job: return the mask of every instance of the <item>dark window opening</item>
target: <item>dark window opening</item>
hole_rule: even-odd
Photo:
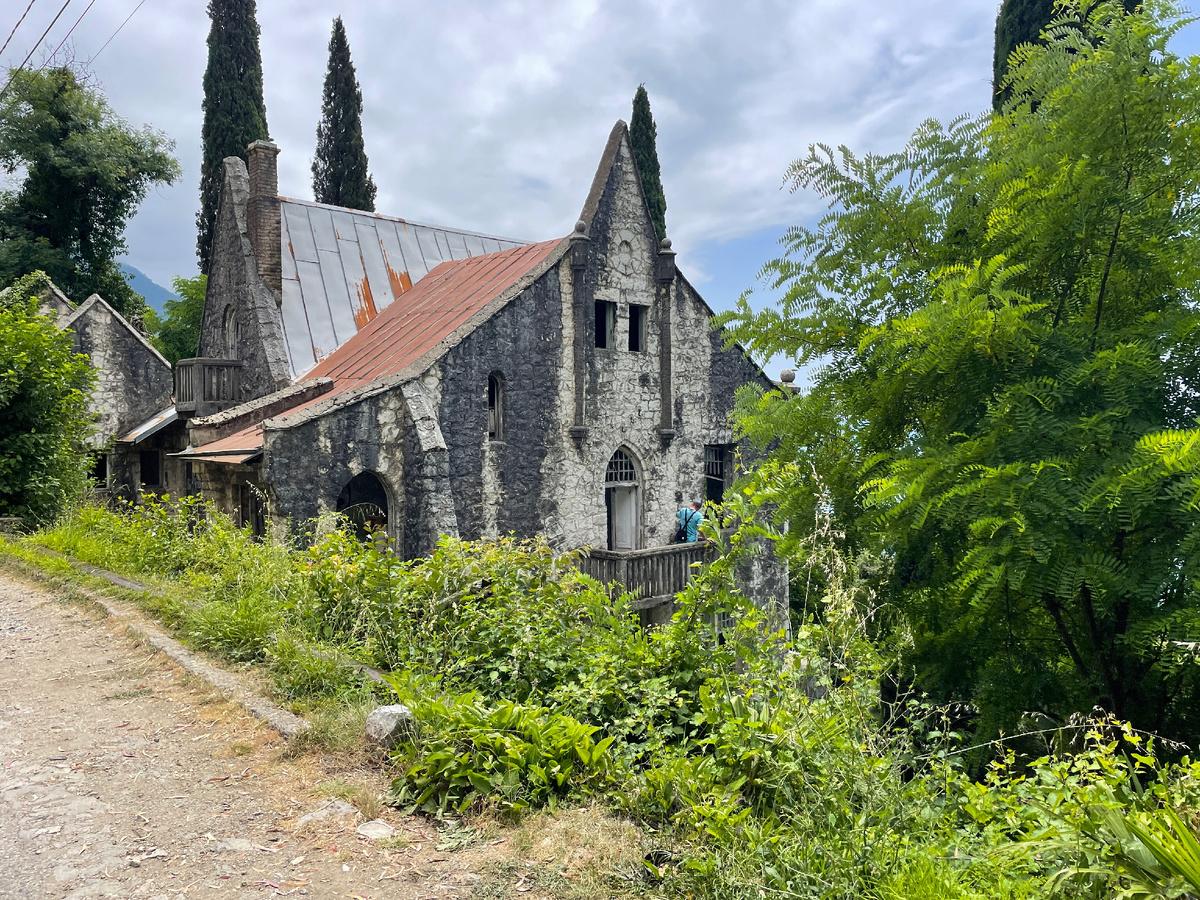
[[[649,307],[637,304],[631,304],[629,326],[628,349],[633,352],[644,352],[646,348],[646,324],[648,316]]]
[[[143,488],[152,489],[159,489],[162,483],[161,462],[161,453],[157,450],[144,450],[139,452],[140,481]]]
[[[346,516],[358,537],[365,540],[381,532],[386,534],[389,522],[389,509],[388,494],[381,480],[371,472],[362,472],[350,480],[340,493],[337,503],[337,511]]]
[[[239,485],[239,510],[240,524],[244,527],[248,528],[253,535],[259,537],[264,536],[266,532],[266,507],[264,494],[258,486],[253,484],[245,482]]]
[[[106,453],[100,453],[93,456],[90,475],[92,481],[96,487],[103,488],[107,488],[108,478],[108,457]]]
[[[504,434],[504,382],[502,376],[496,372],[488,377],[488,439],[494,441],[502,441]]]
[[[708,502],[721,503],[725,492],[732,483],[735,444],[724,444],[722,445],[706,445],[705,450],[705,498]]]
[[[611,301],[597,300],[595,304],[595,347],[603,349],[615,347],[615,338],[617,314],[617,304]]]

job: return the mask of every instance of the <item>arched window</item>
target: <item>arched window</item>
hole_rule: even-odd
[[[494,372],[488,376],[488,438],[492,441],[502,441],[504,437],[504,379],[500,373]]]
[[[639,549],[640,544],[640,487],[637,467],[631,454],[623,448],[618,448],[609,460],[604,478],[608,546],[609,550],[622,551]]]
[[[365,539],[381,531],[387,533],[389,529],[389,503],[387,490],[378,476],[371,472],[362,472],[351,479],[342,490],[337,501],[337,510],[349,519],[359,537]]]
[[[226,359],[240,359],[240,324],[234,307],[231,303],[225,309],[223,317],[223,333]]]

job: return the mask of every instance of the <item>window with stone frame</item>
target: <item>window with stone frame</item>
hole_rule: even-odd
[[[630,314],[629,319],[628,350],[632,352],[644,352],[646,348],[647,324],[650,306],[639,304],[630,304],[629,310]]]
[[[602,349],[616,348],[617,305],[614,301],[598,300],[595,303],[595,347]]]
[[[489,375],[487,388],[488,410],[488,440],[493,441],[504,441],[504,415],[505,385],[503,377],[500,373],[495,372]]]
[[[735,444],[730,444],[705,445],[704,452],[705,486],[705,501],[713,503],[722,503],[725,492],[733,481]]]

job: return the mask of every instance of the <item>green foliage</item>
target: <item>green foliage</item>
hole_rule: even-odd
[[[369,173],[362,132],[362,94],[355,72],[341,16],[334,18],[329,46],[329,57],[322,98],[322,116],[317,129],[317,142],[312,167],[314,197],[318,202],[373,212],[376,193],[376,187]]]
[[[269,138],[263,90],[263,78],[255,0],[209,0],[207,9],[211,23],[207,41],[208,55],[204,79],[202,142],[203,146],[200,186],[200,208],[197,214],[197,255],[201,272],[207,274],[223,176],[223,160],[230,156],[245,158],[248,146],[254,141]]]
[[[134,130],[111,110],[102,94],[65,66],[15,73],[0,106],[0,170],[17,177],[16,189],[0,194],[0,285],[36,270],[44,271],[76,303],[96,292],[130,320],[140,324],[146,308],[143,299],[133,291],[116,263],[125,250],[123,233],[127,222],[153,185],[174,183],[181,171],[171,154],[173,142],[149,128]]]
[[[1055,19],[1057,0],[1003,0],[996,18],[993,63],[993,107],[999,111],[1009,99],[1010,94],[1005,83],[1011,54],[1019,45],[1038,43],[1043,31],[1052,25]],[[1133,12],[1138,4],[1137,0],[1122,0],[1126,12]]]
[[[579,796],[609,783],[613,760],[608,750],[614,738],[593,739],[599,729],[541,708],[505,701],[485,702],[477,694],[439,695],[430,692],[414,693],[412,680],[396,679],[397,692],[410,704],[423,735],[397,750],[393,759],[403,772],[394,782],[395,803],[435,814],[462,813],[486,805],[504,813],[513,814],[549,805],[574,794]]]
[[[86,357],[74,352],[70,335],[58,328],[52,317],[39,315],[34,278],[24,278],[5,292],[0,303],[0,515],[25,517],[34,523],[47,523],[85,491],[87,458],[81,449],[92,424],[86,400],[95,375]]]
[[[198,350],[207,284],[207,275],[200,274],[189,278],[177,277],[172,280],[172,287],[178,298],[166,300],[164,311],[165,315],[157,325],[154,336],[161,351],[173,365],[181,359],[194,357]]]
[[[657,235],[661,239],[666,236],[665,213],[667,206],[661,180],[660,166],[656,147],[657,129],[651,113],[648,95],[644,85],[639,85],[634,97],[630,131],[630,143],[641,179],[643,191]]]
[[[1194,302],[1200,251],[1192,224],[1200,182],[1200,128],[1191,112],[1200,101],[1200,62],[1174,57],[1168,43],[1179,24],[1172,7],[1156,2],[1129,16],[1117,5],[1070,3],[1044,45],[1024,45],[1012,55],[1012,101],[998,116],[922,126],[902,152],[861,157],[818,147],[790,170],[793,183],[830,197],[831,208],[814,227],[788,231],[785,256],[765,269],[786,294],[780,309],[756,315],[743,303],[729,321],[738,340],[765,353],[787,353],[818,368],[810,390],[743,396],[742,431],[774,452],[759,478],[793,522],[807,522],[824,503],[831,504],[852,550],[877,547],[895,561],[884,598],[902,614],[913,643],[902,662],[937,699],[976,703],[983,734],[1015,726],[1031,708],[1059,718],[1099,705],[1147,729],[1181,737],[1196,734],[1198,671],[1190,644],[1200,623],[1196,438],[1199,321]]]
[[[605,796],[679,852],[656,854],[650,868],[673,894],[701,897],[1011,898],[1181,895],[1190,869],[1190,838],[1200,800],[1200,765],[1160,762],[1153,743],[1131,727],[1111,720],[1080,722],[1051,736],[1045,756],[1004,751],[980,780],[966,776],[961,763],[974,749],[962,746],[947,713],[916,694],[893,691],[880,703],[880,685],[894,665],[892,645],[871,640],[882,599],[873,586],[884,563],[868,555],[848,556],[826,516],[800,540],[803,580],[819,585],[790,641],[731,589],[731,575],[759,538],[781,538],[754,519],[788,480],[782,474],[759,494],[733,496],[726,517],[734,533],[718,537],[724,556],[693,580],[670,624],[646,633],[635,627],[625,605],[537,542],[504,541],[493,545],[444,540],[429,560],[402,563],[380,546],[328,531],[314,551],[295,548],[277,537],[261,543],[203,504],[183,500],[115,511],[85,508],[34,540],[128,574],[170,572],[156,593],[159,614],[188,639],[238,660],[265,660],[282,695],[308,704],[329,696],[302,746],[346,747],[345,735],[360,732],[370,693],[337,658],[348,654],[397,667],[389,691],[413,710],[417,726],[411,742],[396,749],[395,803],[437,814],[492,811],[507,816],[588,796]],[[723,612],[737,620],[719,636],[711,623]]]

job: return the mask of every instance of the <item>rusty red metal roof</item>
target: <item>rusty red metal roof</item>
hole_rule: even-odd
[[[393,302],[312,370],[308,377],[327,377],[334,380],[336,393],[400,372],[417,361],[547,258],[562,241],[552,240],[485,255],[441,264]]]
[[[404,371],[428,354],[492,302],[545,262],[563,242],[557,239],[480,256],[440,264],[383,310],[307,374],[309,378],[329,377],[335,383],[332,389],[277,415],[292,415],[303,409],[329,400],[337,395]],[[179,454],[190,458],[216,457],[247,453],[263,445],[263,424],[257,423],[225,437]]]

